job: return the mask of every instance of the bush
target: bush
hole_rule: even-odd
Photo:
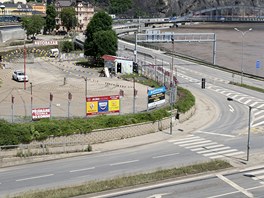
[[[22,143],[28,143],[34,140],[43,140],[51,136],[61,136],[70,135],[78,133],[89,133],[95,129],[100,129],[112,127],[115,127],[133,124],[146,122],[150,121],[155,122],[162,119],[162,118],[170,116],[169,109],[171,108],[168,106],[164,108],[142,113],[122,115],[102,115],[94,117],[87,119],[79,118],[63,120],[55,120],[43,119],[39,121],[27,123],[17,124],[11,124],[3,120],[0,120],[0,145],[16,145]],[[177,102],[174,106],[174,108],[177,108],[179,112],[185,112],[191,108],[195,103],[195,99],[193,95],[189,91],[182,88],[178,87],[178,97]]]
[[[65,41],[63,42],[62,43],[62,52],[64,52],[68,53],[74,50],[74,46],[72,42],[70,41]]]

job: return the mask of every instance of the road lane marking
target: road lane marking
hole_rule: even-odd
[[[207,146],[211,145],[215,145],[218,143],[214,142],[210,142],[212,143],[208,143],[197,145],[196,145],[185,147],[186,149],[190,149],[194,148]]]
[[[32,177],[20,179],[14,180],[18,182],[23,181],[29,180],[42,178],[47,177],[54,176],[54,174],[46,174],[48,175],[43,175]]]
[[[229,153],[237,151],[237,149],[231,149],[229,150],[221,151],[213,153],[205,154],[202,155],[206,156],[211,156],[219,154]]]
[[[95,169],[95,167],[88,167],[90,168],[79,169],[68,171],[72,173],[75,172],[79,172],[89,170]]]
[[[199,138],[201,138],[197,136],[195,137],[191,137],[179,139],[173,140],[168,140],[169,143],[177,142],[186,140],[190,140]]]
[[[202,151],[196,152],[199,154],[207,153],[212,152],[216,152],[216,153],[221,150],[231,149],[229,148],[231,147],[225,146],[227,147],[223,147],[212,149],[210,149]]]
[[[205,140],[204,138],[197,138],[195,139],[189,140],[177,142],[174,142],[174,144],[182,144],[194,142]]]
[[[216,174],[217,177],[231,186],[235,189],[239,191],[248,197],[252,198],[254,197],[253,194],[248,191],[232,181],[220,174]]]
[[[254,180],[260,180],[264,179],[264,175],[260,175],[262,176],[257,176],[251,178]]]
[[[121,165],[131,163],[137,162],[140,160],[130,160],[132,161],[127,161],[121,162],[110,164],[110,166]]]
[[[239,191],[234,191],[232,192],[226,193],[213,196],[207,197],[208,198],[216,198],[225,196],[233,194],[239,193]]]
[[[180,153],[170,153],[172,154],[168,154],[157,156],[151,157],[154,159],[166,157],[177,155]]]
[[[249,99],[247,101],[242,104],[247,104],[253,100]]]
[[[210,140],[204,140],[206,141],[202,141],[191,143],[184,144],[178,145],[183,147],[188,146],[196,145],[200,144],[213,142]],[[174,142],[174,144],[175,144],[175,143]]]
[[[233,113],[234,112],[234,108],[230,105],[228,105],[230,109],[229,110]]]
[[[239,151],[237,152],[231,153],[220,155],[209,157],[212,159],[220,158],[233,156],[236,155],[240,155],[245,153],[241,151]]]
[[[245,173],[244,176],[246,174],[251,175],[255,175],[264,173],[264,169],[261,170],[253,171]]]
[[[252,126],[252,127],[256,127],[261,125],[264,124],[264,121],[260,122],[259,122],[253,125]]]
[[[213,135],[221,136],[228,137],[232,137],[233,138],[237,136],[226,134],[221,134],[209,132],[201,131],[196,131],[196,133],[201,133]]]

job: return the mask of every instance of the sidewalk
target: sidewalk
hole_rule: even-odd
[[[25,158],[21,158],[17,157],[17,160],[7,163],[3,165],[3,160],[1,163],[3,167],[44,161],[78,156],[94,154],[100,152],[104,152],[134,147],[166,141],[172,139],[182,138],[187,135],[191,134],[197,130],[201,130],[215,120],[220,112],[216,105],[201,92],[187,88],[192,92],[196,99],[196,109],[195,114],[186,121],[182,123],[178,123],[173,126],[172,130],[172,134],[170,134],[170,130],[169,128],[163,131],[141,136],[118,140],[97,144],[92,144],[92,152],[85,152],[67,153],[52,155],[38,156],[34,156]],[[255,154],[251,154],[251,158],[250,163],[242,160],[238,161],[238,160],[235,161],[230,159],[229,162],[235,167],[243,167],[256,165],[260,163],[264,163],[264,154],[262,158],[260,153]],[[259,151],[260,152],[264,151]]]

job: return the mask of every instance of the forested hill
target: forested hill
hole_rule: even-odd
[[[98,9],[103,9],[111,14],[115,14],[120,16],[139,17],[137,16],[146,17],[160,17],[177,16],[182,15],[191,11],[193,11],[207,8],[219,6],[242,5],[247,5],[260,7],[264,7],[264,0],[85,0],[95,4]]]

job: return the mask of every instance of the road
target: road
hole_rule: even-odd
[[[199,198],[226,198],[230,197],[235,198],[252,197],[263,197],[264,186],[262,180],[258,178],[259,174],[264,173],[264,168],[256,168],[258,169],[250,168],[252,169],[238,171],[234,171],[231,173],[219,173],[193,177],[185,179],[177,180],[173,180],[151,185],[147,185],[142,187],[137,187],[126,190],[109,193],[102,193],[102,194],[93,196],[92,198],[122,197],[131,198],[135,197],[154,198],[171,198],[175,197],[180,198],[192,197]]]
[[[179,166],[206,161],[212,159],[227,159],[245,163],[246,154],[248,105],[254,106],[252,125],[251,148],[251,154],[263,148],[264,136],[257,131],[263,126],[263,98],[263,94],[240,88],[227,84],[233,79],[232,75],[190,63],[175,59],[174,62],[177,68],[177,76],[180,82],[180,85],[189,89],[194,92],[199,92],[202,97],[208,97],[214,101],[217,114],[217,117],[213,119],[212,123],[208,124],[201,128],[194,130],[192,134],[186,134],[182,137],[173,136],[170,140],[149,145],[103,153],[54,161],[25,165],[16,167],[4,168],[0,170],[0,189],[1,195],[20,192],[32,189],[41,189],[49,187],[69,185],[97,179],[111,178],[117,176],[145,172],[158,169]],[[201,197],[218,195],[227,193],[231,193],[238,197],[244,194],[226,184],[227,180],[220,176],[199,184],[202,189],[219,186],[220,191],[215,191],[211,194],[210,190],[202,190]],[[240,175],[225,175],[226,178],[233,180],[238,183],[241,182],[244,189],[251,188],[258,185],[252,185],[252,178],[240,179]],[[156,62],[161,60],[165,63],[170,63],[171,58],[160,52],[143,48],[138,48],[157,57]],[[193,183],[188,183],[181,187],[174,188],[184,197],[188,197],[196,195],[194,191],[188,193],[188,189],[197,185]],[[206,76],[207,81],[205,90],[201,90],[201,78]],[[156,60],[143,56],[141,60],[152,63]],[[235,102],[231,103],[225,99],[230,96],[241,103]],[[256,84],[254,80],[245,78],[245,82]],[[186,68],[178,65],[187,64],[193,66]],[[171,188],[167,188],[164,192],[171,193]],[[151,196],[152,192],[145,194],[143,196]],[[256,196],[261,194],[256,188]],[[261,172],[259,178],[263,178],[263,172]],[[129,47],[134,48],[128,44],[124,44]],[[178,132],[177,127],[174,132]],[[262,85],[263,82],[258,82]],[[153,193],[159,193],[159,191]]]

